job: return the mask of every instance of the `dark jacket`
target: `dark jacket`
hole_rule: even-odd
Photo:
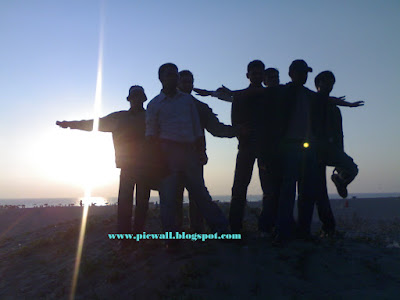
[[[117,168],[129,168],[134,167],[143,160],[142,158],[144,150],[145,134],[145,110],[143,109],[135,110],[131,109],[127,111],[120,111],[112,113],[104,117],[99,119],[99,131],[106,132],[111,132],[115,150],[115,160]],[[73,121],[71,125],[71,129],[78,129],[90,131],[93,129],[93,120],[84,120],[80,121]]]
[[[263,116],[261,110],[265,96],[264,94],[265,88],[257,87],[250,85],[247,89],[236,91],[233,96],[231,116],[232,126],[242,133],[238,136],[239,144],[239,150],[243,147],[252,147],[256,150],[259,136],[263,126],[262,122]]]

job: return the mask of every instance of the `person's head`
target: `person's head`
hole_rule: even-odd
[[[291,64],[289,68],[289,75],[291,78],[294,85],[298,86],[302,86],[306,83],[308,75],[308,72],[312,72],[312,68],[310,68],[304,60],[294,60]]]
[[[274,87],[279,86],[280,82],[279,76],[279,72],[277,69],[273,68],[267,68],[264,72],[265,77],[264,78],[264,85],[267,87]]]
[[[252,84],[257,85],[261,85],[264,79],[264,74],[265,66],[263,62],[259,60],[254,60],[249,63],[247,67],[247,73],[246,75]]]
[[[142,105],[147,99],[144,89],[140,86],[139,85],[135,85],[130,87],[128,96],[127,97],[127,102],[128,100],[131,104],[131,106],[142,106]]]
[[[180,91],[190,94],[192,92],[193,88],[193,84],[194,80],[193,75],[189,70],[184,70],[179,72],[179,76],[178,87]]]
[[[330,71],[323,71],[316,76],[314,81],[317,91],[324,94],[329,95],[332,90],[335,83],[335,78],[334,74]]]
[[[171,90],[176,89],[176,88],[178,84],[178,77],[179,79],[178,69],[176,65],[172,63],[168,63],[161,65],[158,72],[160,82],[162,83],[163,89],[166,89]]]

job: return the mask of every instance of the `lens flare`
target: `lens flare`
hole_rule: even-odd
[[[94,183],[95,169],[90,167],[96,164],[93,160],[94,155],[88,158],[88,160],[93,162],[87,167],[87,181],[85,187],[85,196],[82,202],[83,202],[84,206],[79,236],[75,262],[70,295],[69,299],[72,300],[75,298],[76,289],[79,275],[80,265],[87,221],[87,219],[92,190]],[[103,59],[104,15],[104,1],[102,1],[100,8],[100,19],[99,42],[99,48],[98,65],[96,83],[95,100],[94,107],[93,130],[90,136],[90,142],[92,149],[92,153],[96,153],[96,137],[98,132],[101,107],[102,77]]]

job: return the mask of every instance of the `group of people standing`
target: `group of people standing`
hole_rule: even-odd
[[[311,69],[304,60],[294,60],[288,70],[292,81],[285,85],[280,85],[278,69],[266,68],[259,59],[248,63],[247,74],[250,84],[245,90],[232,91],[224,87],[214,91],[193,88],[193,74],[187,70],[179,72],[177,66],[168,62],[159,68],[158,76],[162,86],[160,94],[151,100],[146,112],[142,105],[147,99],[142,86],[131,86],[127,99],[131,109],[114,113],[99,119],[99,131],[112,132],[115,151],[117,168],[121,169],[118,202],[118,233],[141,233],[144,229],[151,188],[159,190],[162,227],[165,232],[180,232],[182,225],[183,190],[188,189],[191,230],[199,233],[205,231],[204,219],[213,233],[241,233],[246,201],[247,189],[251,179],[256,159],[263,193],[262,209],[258,225],[260,232],[272,234],[274,243],[283,244],[295,237],[307,239],[311,237],[310,227],[315,203],[323,225],[322,230],[325,235],[335,235],[335,220],[330,206],[326,185],[326,166],[334,166],[335,170],[332,179],[342,197],[347,197],[347,186],[358,174],[358,167],[344,151],[340,110],[337,105],[354,107],[363,105],[362,101],[351,103],[343,99],[329,96],[336,79],[331,71],[322,72],[315,79],[317,93],[303,87]],[[211,197],[204,183],[203,169],[207,159],[204,129],[217,137],[238,138],[239,142],[229,216],[228,220]],[[210,95],[232,103],[232,126],[221,123],[208,105],[192,97],[192,89],[202,96]],[[79,129],[89,131],[93,129],[93,120],[56,122],[63,128]],[[298,191],[298,215],[296,223],[293,216],[296,193],[296,183]],[[133,228],[131,223],[133,203],[133,193],[136,184],[136,204]]]

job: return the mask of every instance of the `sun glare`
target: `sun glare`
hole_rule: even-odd
[[[93,187],[97,187],[108,184],[114,181],[118,178],[118,170],[115,166],[115,157],[112,139],[110,134],[98,132],[83,132],[78,130],[62,129],[58,128],[54,125],[50,132],[46,133],[38,142],[33,152],[36,168],[40,170],[44,177],[59,182],[85,188],[88,184]]]
[[[84,209],[82,217],[81,227],[76,255],[74,270],[71,286],[70,299],[74,299],[79,276],[80,265],[84,240],[89,206],[87,202],[91,197],[92,190],[96,182],[99,178],[97,173],[98,159],[97,154],[98,156],[99,150],[98,145],[96,145],[96,141],[98,138],[98,132],[101,103],[102,81],[103,58],[104,16],[104,0],[101,4],[99,46],[99,52],[96,85],[94,112],[93,132],[90,133],[89,140],[89,156],[86,158],[88,162],[87,170],[85,186]]]

